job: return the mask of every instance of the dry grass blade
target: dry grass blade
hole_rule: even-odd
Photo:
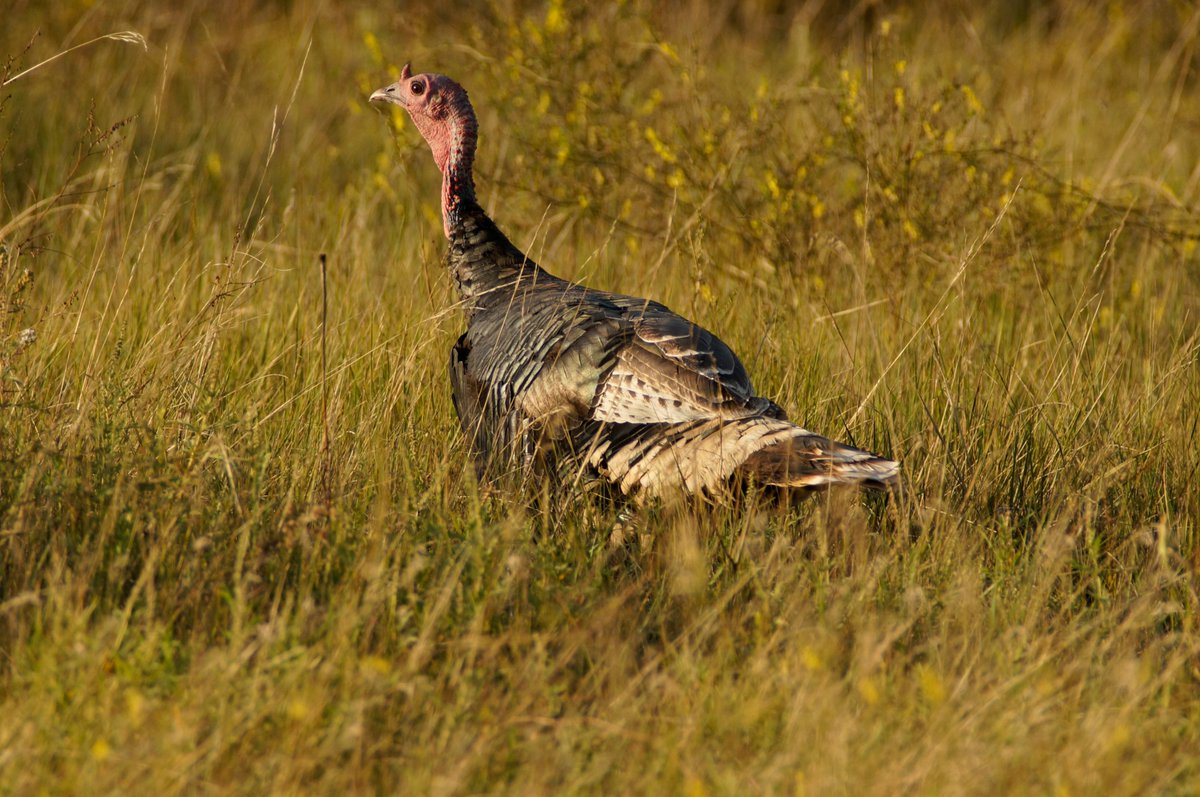
[[[102,41],[111,40],[141,46],[144,50],[148,50],[148,43],[143,36],[135,31],[129,30],[102,35],[66,49],[8,78],[0,83],[0,87],[5,87],[68,54]]]

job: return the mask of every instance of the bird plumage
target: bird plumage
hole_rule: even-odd
[[[528,469],[538,462],[564,464],[600,477],[626,494],[713,493],[739,477],[781,487],[814,488],[836,483],[891,484],[898,480],[899,463],[820,437],[790,422],[779,405],[756,394],[742,362],[719,338],[655,301],[592,289],[551,275],[513,245],[476,202],[472,172],[477,123],[464,89],[443,75],[412,75],[406,65],[399,82],[371,95],[404,106],[426,139],[443,174],[443,219],[449,246],[446,264],[464,305],[467,327],[452,349],[449,369],[455,409],[482,471],[495,474],[507,468]]]

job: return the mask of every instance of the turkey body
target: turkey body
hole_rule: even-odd
[[[756,395],[745,367],[725,343],[707,331],[651,300],[590,289],[551,275],[514,247],[478,206],[464,207],[451,234],[447,263],[464,303],[468,326],[451,351],[450,376],[456,411],[482,473],[527,472],[539,462],[560,473],[564,467],[611,482],[624,494],[714,493],[739,476],[781,487],[819,487],[838,482],[860,482],[879,487],[897,479],[898,464],[811,433],[791,423],[775,402]]]
[[[372,94],[371,99],[403,106],[425,139],[442,174],[442,216],[449,247],[447,265],[466,313],[467,329],[451,350],[450,375],[454,405],[482,475],[491,477],[510,472],[531,473],[540,465],[559,475],[594,476],[615,486],[622,494],[669,495],[713,493],[742,478],[783,488],[814,488],[842,482],[881,486],[897,482],[899,463],[829,440],[794,425],[777,404],[756,394],[741,361],[720,339],[654,301],[596,290],[562,280],[538,266],[508,240],[476,202],[473,175],[478,123],[464,88],[446,76],[430,73],[413,75],[406,64],[399,81]]]

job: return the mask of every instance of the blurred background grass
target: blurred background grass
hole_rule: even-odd
[[[0,31],[0,209],[0,652],[0,782],[5,793],[567,793],[805,794],[1192,793],[1200,782],[1196,596],[1200,397],[1197,40],[1200,12],[1183,2],[673,4],[483,3],[395,10],[383,4],[307,2],[14,2]],[[807,426],[903,460],[910,492],[891,502],[834,494],[795,509],[753,505],[619,516],[617,509],[574,495],[555,512],[522,496],[478,496],[448,399],[445,352],[462,327],[443,273],[437,171],[412,125],[365,102],[406,60],[464,83],[481,115],[480,197],[511,238],[559,275],[662,300],[714,330],[740,352],[759,386]],[[128,29],[147,43],[101,40],[17,78],[25,68],[95,37]],[[322,372],[320,252],[329,255],[327,368]]]

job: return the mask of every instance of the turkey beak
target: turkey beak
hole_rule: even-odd
[[[398,82],[372,93],[369,98],[369,102],[383,101],[396,104],[402,107],[406,107],[404,95],[401,89],[401,84]]]

